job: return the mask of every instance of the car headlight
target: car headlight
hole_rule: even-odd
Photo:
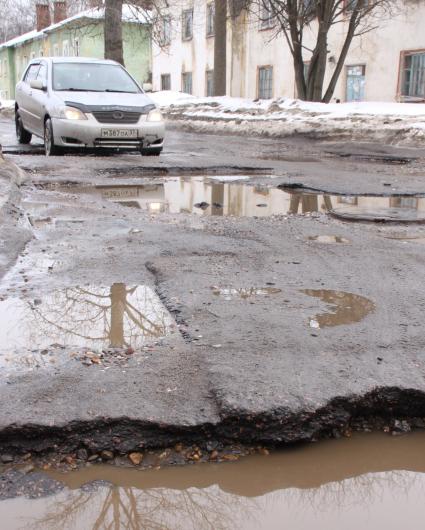
[[[60,111],[60,117],[65,119],[72,120],[87,120],[87,117],[82,111],[77,108],[69,106],[64,106]]]
[[[161,113],[158,109],[154,109],[150,111],[147,117],[147,121],[152,122],[159,122],[163,121],[163,118]]]

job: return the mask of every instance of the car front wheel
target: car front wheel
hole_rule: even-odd
[[[161,147],[157,148],[142,148],[141,151],[142,156],[160,156],[161,153],[163,148]]]
[[[50,118],[48,118],[45,123],[44,130],[44,140],[45,152],[46,156],[54,156],[59,155],[63,152],[61,148],[55,145],[54,140],[53,127],[52,122]]]
[[[22,120],[22,119],[17,111],[15,116],[15,120],[16,134],[17,139],[20,144],[28,144],[30,143],[32,138],[32,134],[30,133],[24,128]]]

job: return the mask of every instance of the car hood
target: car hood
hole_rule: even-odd
[[[61,99],[65,104],[79,108],[85,112],[108,110],[134,110],[147,111],[155,107],[154,103],[146,94],[142,93],[135,94],[127,93],[83,92],[67,91],[55,91],[55,95]]]

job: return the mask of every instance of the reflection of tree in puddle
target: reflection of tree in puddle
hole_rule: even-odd
[[[89,528],[95,530],[200,530],[232,529],[237,527],[234,523],[247,508],[257,508],[255,500],[227,494],[215,486],[205,489],[191,488],[184,490],[174,490],[160,488],[141,490],[129,487],[123,488],[112,486],[91,491],[87,488],[62,494],[49,501],[46,512],[40,519],[30,523],[32,529],[49,530],[76,528]]]
[[[149,288],[142,286],[127,287],[124,283],[115,283],[110,289],[90,287],[86,288],[78,287],[55,292],[37,305],[31,305],[32,314],[37,326],[33,326],[33,343],[38,344],[37,337],[46,336],[50,338],[52,342],[63,344],[72,344],[77,339],[79,343],[87,344],[91,346],[108,347],[140,346],[146,338],[157,338],[165,336],[171,327],[171,318],[156,296]]]
[[[329,513],[337,516],[345,511],[350,518],[360,512],[374,510],[374,505],[381,505],[389,495],[399,500],[402,496],[407,497],[423,493],[425,483],[422,474],[403,471],[367,474],[309,489],[289,488],[272,491],[258,497],[247,497],[237,491],[225,492],[217,485],[206,488],[190,488],[183,490],[156,488],[142,490],[131,487],[103,487],[93,491],[86,487],[77,491],[69,491],[47,500],[44,514],[40,519],[30,522],[32,529],[47,530],[78,528],[89,528],[95,530],[172,530],[234,529],[247,527],[260,528],[268,513],[273,513],[283,522],[286,517],[297,514],[311,521],[322,514]],[[245,477],[241,476],[241,491]]]
[[[300,292],[312,297],[318,298],[324,302],[334,306],[332,310],[324,313],[320,313],[315,316],[315,320],[311,320],[312,327],[330,327],[340,325],[350,324],[361,321],[364,318],[371,312],[375,311],[375,304],[370,300],[362,296],[341,291],[304,289]]]

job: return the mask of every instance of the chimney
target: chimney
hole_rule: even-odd
[[[66,1],[62,1],[56,0],[54,3],[54,23],[56,24],[60,22],[61,22],[67,18],[67,10]]]
[[[49,6],[48,4],[36,3],[36,19],[37,31],[41,31],[51,25],[51,20]]]

